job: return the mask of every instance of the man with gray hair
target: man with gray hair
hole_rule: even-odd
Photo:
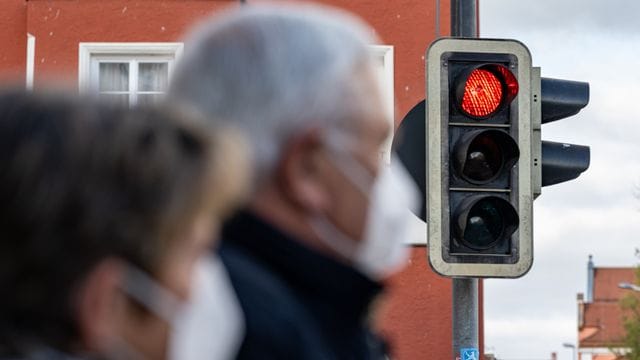
[[[247,332],[239,355],[240,359],[383,359],[387,348],[371,330],[369,312],[373,298],[381,292],[383,279],[403,266],[406,258],[407,208],[417,204],[417,191],[403,168],[392,169],[382,162],[380,149],[392,130],[368,45],[375,42],[373,31],[359,20],[339,10],[308,5],[252,5],[226,12],[200,27],[187,42],[186,52],[176,70],[170,91],[172,97],[194,105],[213,119],[220,119],[243,130],[251,141],[257,175],[249,208],[225,226],[220,252],[245,313]]]

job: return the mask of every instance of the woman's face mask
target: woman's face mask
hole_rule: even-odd
[[[128,266],[126,279],[123,289],[127,295],[145,307],[149,311],[170,325],[169,337],[166,346],[166,358],[179,360],[218,359],[233,359],[241,343],[244,333],[244,322],[243,315],[223,264],[217,257],[205,256],[197,263],[193,274],[190,297],[184,301],[144,272],[132,266]],[[128,358],[144,358],[140,353],[121,339],[113,353],[117,357],[124,355]],[[163,348],[165,344],[157,344]]]

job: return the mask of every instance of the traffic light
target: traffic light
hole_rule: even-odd
[[[440,39],[432,44],[427,54],[427,217],[430,265],[440,274],[457,277],[517,277],[526,273],[532,264],[532,179],[531,58],[527,48],[521,43],[511,40],[463,39]]]
[[[520,277],[529,270],[533,262],[533,200],[540,195],[542,186],[552,185],[576,178],[589,167],[589,147],[541,140],[541,124],[575,115],[589,102],[589,87],[587,83],[540,77],[540,68],[532,67],[530,53],[522,43],[513,40],[445,38],[432,43],[427,53],[426,150],[426,217],[428,232],[429,261],[433,269],[442,275],[454,277]],[[399,147],[408,155],[411,149]]]

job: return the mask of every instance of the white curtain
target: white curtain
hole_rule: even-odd
[[[99,92],[114,91],[129,91],[129,63],[111,63],[103,62],[99,64]]]
[[[168,84],[169,71],[167,62],[99,62],[99,81],[98,88],[101,97],[108,101],[128,106],[131,93],[130,90],[136,93],[137,103],[142,104],[149,103],[153,103],[159,100],[166,91]],[[130,64],[137,67],[138,78],[131,78]]]
[[[161,63],[140,63],[138,70],[138,91],[144,92],[148,91],[159,92],[165,92],[168,84],[168,63],[165,62]]]

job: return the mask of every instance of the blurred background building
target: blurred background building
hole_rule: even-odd
[[[621,299],[627,295],[629,291],[619,287],[619,283],[634,283],[635,277],[635,267],[595,267],[592,257],[590,255],[587,267],[587,289],[586,294],[579,293],[577,297],[578,313],[578,360],[609,360],[624,359],[619,354],[625,353],[624,343],[625,331],[623,327],[623,311],[621,305]]]

